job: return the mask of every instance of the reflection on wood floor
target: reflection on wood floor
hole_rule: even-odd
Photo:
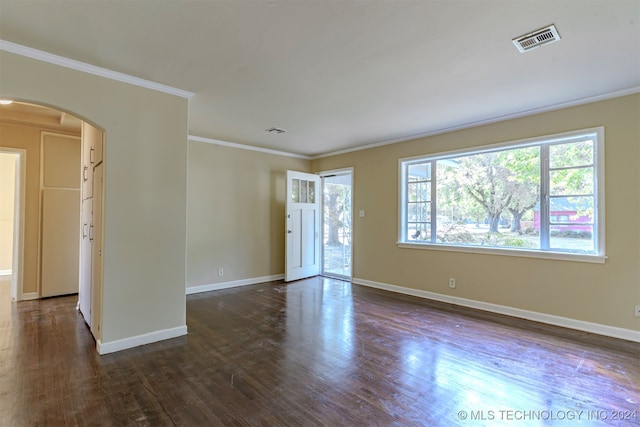
[[[640,398],[640,344],[593,335],[376,290],[320,277],[287,284],[276,282],[187,296],[187,336],[98,357],[93,339],[75,309],[77,297],[64,297],[2,306],[0,317],[0,425],[194,425],[343,426],[562,425],[639,425]],[[615,416],[628,419],[612,422]]]

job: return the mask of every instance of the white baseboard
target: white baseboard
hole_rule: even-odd
[[[186,294],[188,295],[198,293],[211,291],[256,284],[284,279],[284,274],[277,274],[279,275],[266,276],[218,283],[205,285],[191,286],[186,288]]]
[[[32,292],[30,293],[23,293],[21,296],[20,300],[22,301],[29,300],[33,300],[41,298],[37,292]]]
[[[426,291],[409,288],[358,278],[353,278],[352,283],[432,300],[449,303],[481,310],[563,327],[592,333],[636,342],[640,342],[640,331],[638,331],[583,321],[552,315],[505,306]]]
[[[11,276],[12,274],[12,270],[0,270],[0,276]]]
[[[187,334],[187,325],[182,326],[169,329],[160,330],[144,334],[104,343],[97,339],[97,345],[96,345],[98,353],[102,355],[119,351],[172,338],[182,336]]]

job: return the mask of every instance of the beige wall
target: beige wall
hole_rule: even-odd
[[[354,217],[354,277],[389,284],[422,290],[632,330],[640,331],[640,319],[634,317],[634,304],[640,304],[640,198],[638,188],[640,180],[640,96],[637,94],[498,123],[312,161],[312,171],[319,171],[354,166],[354,212],[366,209],[366,218]],[[403,249],[396,246],[398,235],[398,158],[477,146],[605,125],[606,254],[609,258],[605,264],[598,264],[416,249]],[[457,289],[449,289],[447,282],[448,277],[457,278]]]
[[[12,265],[13,237],[15,178],[15,171],[16,155],[0,152],[0,270],[12,270]]]
[[[223,282],[275,275],[284,273],[284,240],[285,184],[286,170],[309,171],[311,161],[300,159],[192,141],[189,144],[187,245],[187,287],[213,284]],[[218,267],[224,268],[224,277],[218,277]]]
[[[49,105],[71,113],[92,122],[106,131],[105,158],[104,272],[103,305],[103,344],[161,330],[183,328],[185,324],[186,189],[188,104],[186,99],[118,82],[5,52],[0,52],[0,96]]]

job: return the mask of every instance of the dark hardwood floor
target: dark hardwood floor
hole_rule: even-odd
[[[437,426],[640,425],[640,344],[540,324],[371,289],[332,279],[315,278],[287,284],[276,282],[188,296],[187,301],[188,336],[98,357],[90,334],[76,310],[76,296],[17,303],[0,302],[0,426],[52,425],[231,426]]]

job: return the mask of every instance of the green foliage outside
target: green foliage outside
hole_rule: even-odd
[[[409,221],[415,221],[416,228],[409,230],[415,240],[431,240],[428,224],[436,223],[436,238],[438,242],[487,246],[502,246],[520,248],[540,248],[539,230],[534,229],[534,210],[540,203],[541,159],[542,146],[536,146],[475,154],[435,161],[435,168],[437,205],[435,222],[431,220],[431,171],[428,163],[412,165],[409,171],[408,209]],[[574,222],[585,217],[593,218],[594,210],[594,141],[573,142],[548,146],[549,164],[549,191],[552,206],[568,206],[577,211],[569,220]],[[555,226],[552,219],[550,236],[568,239],[590,239],[593,234],[589,231],[563,230],[569,228],[566,223]]]

